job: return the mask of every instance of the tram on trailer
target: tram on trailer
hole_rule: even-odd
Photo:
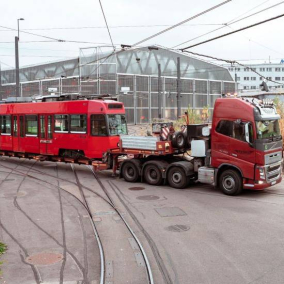
[[[124,107],[122,103],[114,100],[106,99],[99,99],[77,98],[75,100],[69,96],[51,96],[33,100],[26,101],[20,97],[20,101],[12,98],[0,104],[0,150],[2,155],[25,157],[29,157],[29,155],[38,155],[44,157],[67,157],[74,159],[80,158],[89,160],[94,159],[102,159],[102,155],[110,149],[117,148],[120,139],[118,135],[127,134],[127,127]]]

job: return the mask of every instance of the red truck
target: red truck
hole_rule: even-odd
[[[166,183],[175,188],[186,188],[190,183],[199,182],[213,185],[220,188],[226,195],[237,195],[244,189],[251,189],[260,190],[274,185],[281,182],[282,178],[283,158],[283,143],[279,125],[279,116],[272,102],[248,98],[234,98],[218,98],[215,103],[211,128],[206,124],[188,125],[185,133],[180,131],[170,135],[168,139],[163,141],[157,137],[146,137],[121,135],[118,147],[107,152],[101,161],[92,161],[95,170],[112,168],[114,172],[119,168],[121,177],[130,182],[144,181],[152,185],[159,185]]]

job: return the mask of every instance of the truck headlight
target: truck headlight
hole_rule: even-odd
[[[259,176],[259,177],[261,180],[265,180],[266,179],[265,176],[265,168],[263,167],[259,167],[255,168],[257,169]]]

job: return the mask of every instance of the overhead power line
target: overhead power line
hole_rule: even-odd
[[[182,52],[184,52],[198,56],[203,57],[204,57],[216,60],[216,61],[220,61],[228,63],[234,65],[232,64],[237,64],[243,67],[247,68],[261,77],[265,78],[268,81],[281,85],[283,85],[284,84],[270,79],[269,79],[260,73],[258,72],[253,68],[247,65],[241,63],[235,60],[231,60],[219,58],[211,56],[198,53],[185,50]]]
[[[21,29],[21,31],[40,31],[59,30],[72,30],[91,29],[105,29],[108,27],[103,26],[88,26],[84,27],[61,27],[41,28],[37,28],[25,29]],[[113,26],[109,26],[109,28],[113,29],[126,28],[146,28],[165,27],[169,27],[173,25],[165,24],[158,24],[156,25],[129,25]],[[206,24],[197,24],[199,23],[195,24],[183,25],[183,27],[194,26],[223,26],[224,24],[210,23]],[[0,30],[0,32],[8,32],[8,30]]]
[[[218,36],[210,39],[193,45],[180,49],[182,51],[183,51],[190,48],[201,45],[202,44],[210,42],[218,39],[221,38],[228,36],[232,34],[237,33],[244,30],[260,25],[268,22],[271,21],[275,20],[284,16],[284,14],[281,14],[281,15],[271,18],[268,19],[254,24],[237,30],[233,31],[229,33]]]
[[[105,22],[108,32],[112,45],[114,50],[115,50],[115,46],[114,46],[110,31],[106,18],[103,7],[101,1],[102,0],[99,0],[100,5],[102,12]]]
[[[222,29],[236,23],[249,18],[256,15],[273,8],[280,5],[284,3],[284,1],[281,2],[266,8],[254,13],[240,19],[236,20],[235,19],[228,22],[224,24],[223,25],[223,26],[208,32],[191,39],[181,43],[171,48],[175,48],[184,44],[192,41],[214,32]],[[259,6],[258,4],[257,8]]]
[[[136,46],[162,34],[179,26],[184,24],[185,23],[194,19],[211,11],[227,3],[232,1],[233,0],[228,0],[226,1],[225,1],[204,11],[183,21],[176,24],[170,27],[155,34],[142,40],[138,42],[131,46]]]
[[[64,40],[50,37],[46,36],[33,33],[25,31],[21,31],[21,33],[24,33],[40,37],[44,38],[49,39],[60,42],[64,42]],[[2,28],[15,31],[19,31],[18,30],[13,28],[2,26],[0,26]]]

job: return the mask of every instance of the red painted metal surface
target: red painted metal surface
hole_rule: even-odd
[[[14,135],[13,126],[14,119],[12,119],[12,132],[10,136],[1,132],[0,139],[0,151],[11,151],[16,152],[58,156],[60,149],[80,150],[84,152],[85,156],[90,159],[101,159],[103,153],[111,149],[116,148],[119,141],[119,136],[91,136],[91,124],[90,119],[92,114],[125,114],[125,110],[123,104],[115,101],[93,100],[81,100],[77,101],[48,102],[26,103],[22,103],[0,104],[0,115],[10,115],[17,118],[16,122],[18,126],[18,131],[17,136]],[[76,114],[83,114],[87,115],[87,133],[58,133],[54,132],[54,121],[53,114],[67,115]],[[25,125],[19,120],[22,116],[24,120],[26,115],[38,115],[38,129],[40,130],[40,116],[45,117],[45,129],[47,129],[47,120],[48,116],[52,116],[52,139],[48,138],[46,133],[44,137],[40,137],[40,131],[37,136],[27,136],[21,137],[20,130]],[[118,104],[123,106],[120,108],[108,108],[109,104]]]

